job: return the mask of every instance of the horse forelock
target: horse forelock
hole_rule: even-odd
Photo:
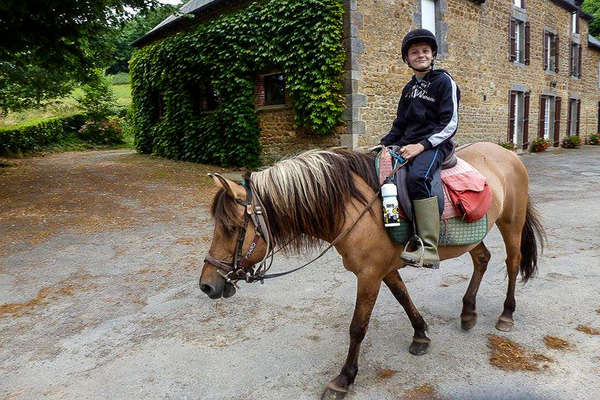
[[[237,204],[232,197],[228,195],[224,189],[220,189],[212,200],[211,213],[216,225],[220,225],[227,234],[231,234],[236,227],[241,226],[242,222],[241,218],[237,209]]]
[[[357,188],[353,173],[357,174],[372,186],[375,174],[372,165],[372,157],[352,152],[339,150],[332,151],[310,150],[292,158],[281,161],[269,168],[252,174],[251,181],[263,202],[271,230],[272,240],[279,246],[285,245],[287,250],[296,251],[318,246],[321,238],[332,237],[344,222],[346,202],[353,197],[364,203],[367,201]]]

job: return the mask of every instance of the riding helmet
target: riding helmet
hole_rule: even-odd
[[[438,48],[436,38],[433,33],[426,29],[416,29],[409,32],[404,38],[402,44],[402,58],[405,63],[406,61],[410,45],[415,43],[424,42],[430,44],[434,58],[437,53]]]

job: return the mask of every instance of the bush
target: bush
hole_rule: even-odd
[[[78,130],[78,136],[83,140],[96,144],[116,144],[123,143],[123,131],[118,118],[111,118],[107,121],[88,121]]]
[[[592,145],[596,145],[600,144],[600,135],[598,134],[593,134],[589,136],[587,140],[587,144]]]
[[[0,154],[18,154],[27,151],[33,150],[41,146],[49,145],[59,141],[64,137],[63,121],[59,118],[52,118],[48,119],[34,120],[21,124],[15,126],[0,128]]]
[[[551,146],[551,142],[543,138],[537,138],[532,142],[531,147],[531,151],[534,152],[542,152],[544,151]]]
[[[86,115],[82,114],[75,114],[70,116],[64,117],[61,118],[63,122],[63,130],[65,135],[72,134],[76,134],[79,130],[84,124],[86,120]]]
[[[117,104],[117,99],[112,89],[109,79],[100,72],[96,73],[96,79],[82,87],[84,95],[75,99],[78,101],[80,107],[91,120],[98,121],[104,120],[110,115],[114,115]]]
[[[510,142],[502,142],[497,144],[501,145],[500,146],[506,149],[513,151],[515,150],[515,147],[514,143]]]
[[[579,148],[581,145],[581,140],[579,136],[572,135],[574,136],[568,136],[563,139],[561,145],[561,147],[566,148]]]

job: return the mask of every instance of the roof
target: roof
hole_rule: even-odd
[[[233,0],[191,0],[181,7],[178,13],[168,17],[143,36],[131,43],[133,46],[140,47],[149,42],[157,38],[163,33],[175,28],[181,23],[186,20],[185,14],[200,15],[214,9],[227,3],[233,3]],[[583,12],[580,7],[581,0],[550,0],[555,4],[569,11],[575,11],[579,10],[579,15],[583,18],[589,21],[593,19],[592,15]]]
[[[144,35],[131,43],[133,46],[140,47],[158,37],[162,33],[174,28],[181,23],[187,20],[186,14],[199,15],[203,13],[216,8],[224,3],[232,2],[228,0],[191,0],[181,7],[177,13],[168,17]]]
[[[588,34],[588,47],[592,47],[596,49],[600,50],[600,40],[593,36]]]

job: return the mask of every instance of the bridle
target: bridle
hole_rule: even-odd
[[[230,262],[216,259],[212,255],[207,254],[204,261],[216,267],[218,273],[225,279],[227,283],[235,284],[238,280],[244,280],[247,282],[263,281],[265,274],[271,267],[273,260],[273,249],[271,243],[271,235],[269,227],[264,211],[264,206],[258,194],[254,189],[250,180],[246,179],[243,185],[246,191],[246,200],[235,199],[236,202],[244,207],[244,223],[239,233],[233,260]],[[267,249],[265,255],[261,261],[255,264],[251,264],[249,260],[261,238],[265,241]],[[252,221],[256,232],[251,242],[245,255],[242,256],[246,233],[250,221]],[[253,267],[258,263],[258,269]],[[266,262],[269,257],[271,258],[270,262]]]

